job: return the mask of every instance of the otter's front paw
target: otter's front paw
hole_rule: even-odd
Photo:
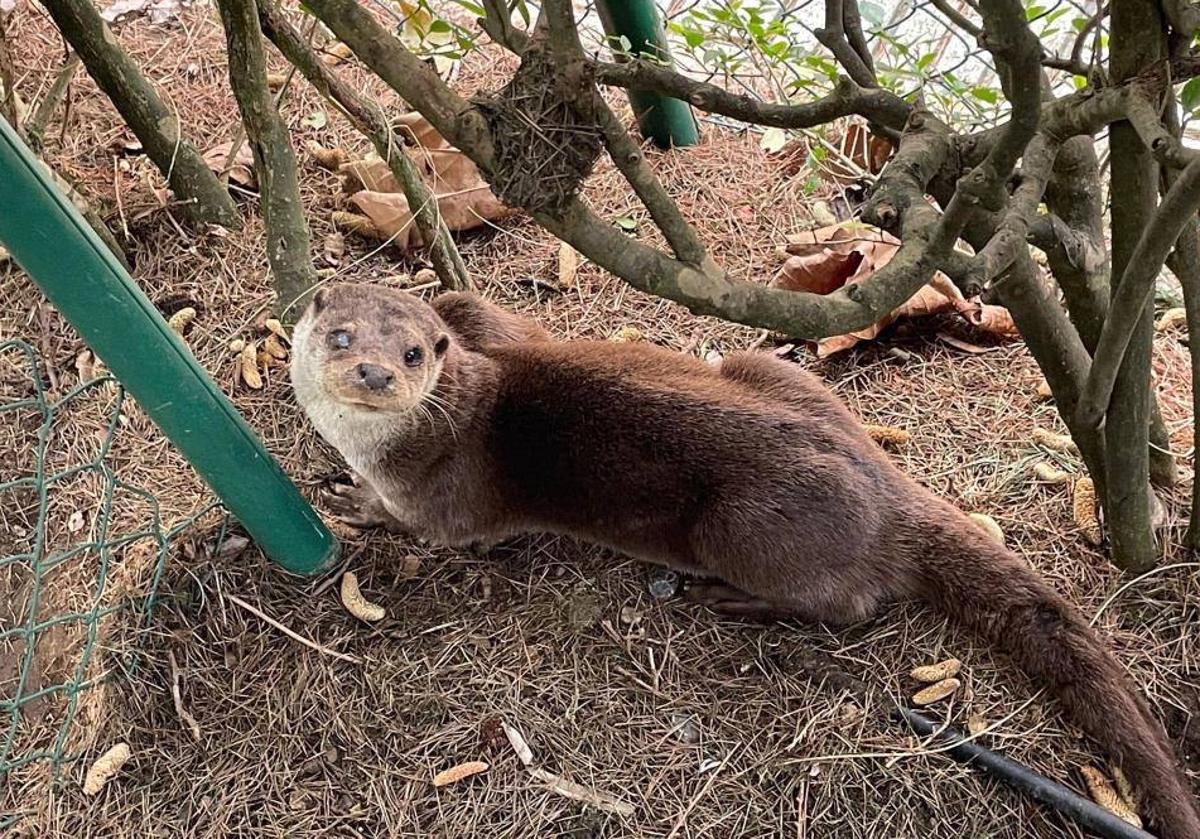
[[[324,506],[340,521],[350,526],[360,529],[384,528],[392,532],[401,532],[402,528],[399,522],[389,514],[378,495],[370,486],[363,483],[346,483],[338,481],[329,481],[321,491],[321,498]]]

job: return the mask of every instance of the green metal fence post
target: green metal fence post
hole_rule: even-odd
[[[626,38],[629,42],[628,52],[633,55],[670,65],[670,57],[665,32],[653,0],[597,0],[596,6],[606,33],[610,39]],[[688,104],[680,100],[645,91],[630,90],[628,95],[643,135],[650,138],[661,148],[695,145],[698,141],[697,126]]]
[[[0,241],[198,472],[269,557],[291,572],[307,575],[331,566],[338,556],[338,543],[251,429],[76,210],[50,182],[43,169],[4,119],[0,121]]]

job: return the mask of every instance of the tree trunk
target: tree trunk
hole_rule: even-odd
[[[1150,369],[1153,329],[1153,309],[1147,305],[1131,339],[1117,377],[1106,419],[1106,455],[1110,476],[1116,476],[1108,482],[1106,512],[1114,563],[1133,573],[1151,567],[1157,559],[1157,548],[1150,518],[1149,465],[1148,449],[1151,409]],[[1112,277],[1121,278],[1157,204],[1159,176],[1158,164],[1129,122],[1118,122],[1111,126],[1112,252]],[[1165,30],[1155,0],[1113,0],[1110,69],[1114,83],[1125,81],[1165,55]]]
[[[192,143],[182,136],[178,116],[163,102],[132,60],[120,46],[90,0],[44,0],[44,4],[58,28],[82,60],[88,72],[116,107],[142,144],[148,156],[165,176],[188,217],[197,222],[217,224],[230,228],[241,228],[241,215],[229,194],[210,170]]]
[[[1080,136],[1064,143],[1055,161],[1054,174],[1047,186],[1045,200],[1048,209],[1075,233],[1074,247],[1053,249],[1047,253],[1047,262],[1066,299],[1069,314],[1089,353],[1094,353],[1109,306],[1110,276],[1111,266],[1105,241],[1102,216],[1104,208],[1099,166],[1092,137]],[[1175,459],[1170,452],[1169,437],[1156,400],[1152,395],[1150,439],[1150,478],[1156,486],[1172,486],[1176,479]]]
[[[310,234],[300,199],[295,155],[290,142],[290,135],[277,110],[267,84],[263,41],[254,0],[217,0],[227,39],[229,78],[253,155],[266,231],[266,248],[276,294],[276,311],[286,320],[295,320],[302,311],[318,282],[310,252]]]

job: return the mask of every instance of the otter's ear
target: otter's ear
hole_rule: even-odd
[[[434,347],[435,356],[439,358],[443,356],[447,350],[450,342],[449,336],[443,333],[437,340]]]
[[[325,307],[327,302],[326,295],[326,289],[322,287],[315,292],[311,299],[310,304],[311,309],[314,314],[321,312]]]

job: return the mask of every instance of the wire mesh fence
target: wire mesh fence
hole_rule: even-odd
[[[164,524],[155,494],[122,480],[113,447],[134,404],[101,366],[79,370],[80,384],[66,389],[29,343],[10,339],[0,343],[0,426],[7,438],[0,441],[0,788],[14,789],[13,776],[36,766],[53,774],[79,755],[72,734],[81,703],[90,691],[136,663],[117,655],[103,655],[110,616],[125,609],[133,613],[135,625],[142,626],[152,610],[168,551],[174,539],[216,506],[214,502],[169,527]],[[15,795],[0,796],[0,832],[20,818]]]

